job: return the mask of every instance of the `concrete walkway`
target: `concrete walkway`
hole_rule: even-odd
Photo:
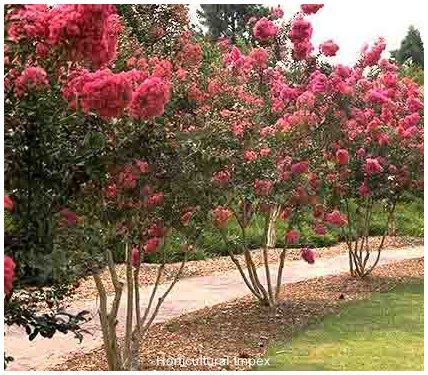
[[[30,342],[23,329],[16,327],[5,327],[5,353],[12,356],[16,359],[8,366],[8,370],[46,370],[54,365],[65,361],[68,357],[78,353],[88,352],[102,345],[102,338],[97,313],[98,301],[95,300],[75,305],[68,311],[78,312],[84,310],[89,310],[94,318],[82,326],[91,333],[85,335],[81,344],[71,335],[56,334],[52,339],[45,339],[39,336],[34,341]],[[177,283],[162,306],[155,322],[161,322],[188,312],[193,311],[247,295],[249,292],[237,270],[222,275],[202,276],[186,278]],[[301,260],[286,262],[283,273],[283,284],[292,283],[320,276],[337,274],[348,270],[348,259],[347,255],[317,259],[314,265],[309,265]],[[423,246],[384,251],[378,264],[387,264],[395,261],[423,257]],[[122,297],[122,302],[119,312],[119,322],[118,327],[119,333],[123,333],[126,298]],[[151,290],[151,286],[141,287],[141,302],[143,309]],[[271,272],[272,281],[276,279],[277,268],[272,267]],[[261,278],[265,280],[264,268],[259,268],[258,272]],[[168,284],[160,287],[158,292],[164,291]]]

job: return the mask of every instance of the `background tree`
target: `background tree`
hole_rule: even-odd
[[[135,4],[131,5],[127,4],[120,4],[116,6],[121,19],[122,25],[128,29],[128,33],[122,33],[122,39],[129,41],[129,36],[134,36],[137,40],[139,45],[150,53],[170,53],[179,37],[188,24],[188,6],[184,4]]]
[[[402,40],[400,48],[396,50],[391,52],[392,57],[399,63],[402,64],[406,61],[411,58],[413,63],[417,65],[423,69],[424,63],[424,49],[422,40],[420,34],[419,30],[412,26],[410,26],[407,33],[406,37]]]
[[[201,24],[208,28],[207,34],[216,40],[222,37],[226,37],[231,38],[232,42],[235,43],[238,37],[249,37],[246,33],[247,28],[246,27],[248,22],[251,17],[259,17],[267,15],[269,10],[265,6],[257,4],[201,4],[201,10],[198,10],[197,14]]]

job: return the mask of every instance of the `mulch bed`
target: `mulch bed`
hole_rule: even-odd
[[[367,299],[373,291],[386,292],[399,283],[406,282],[413,278],[424,278],[424,260],[422,258],[397,262],[378,267],[371,275],[363,280],[352,278],[346,273],[334,276],[320,277],[284,286],[280,296],[280,302],[275,312],[260,306],[249,296],[184,315],[152,326],[141,350],[141,361],[144,365],[143,370],[249,370],[247,366],[235,365],[232,359],[229,367],[211,366],[209,361],[204,365],[185,367],[156,365],[156,357],[175,358],[181,357],[192,358],[256,358],[262,356],[265,352],[269,342],[276,338],[287,338],[306,325],[310,319],[338,312],[343,304],[352,300]],[[105,357],[101,347],[91,353],[75,356],[53,370],[107,370]]]
[[[229,256],[222,256],[209,259],[196,261],[189,261],[185,266],[182,278],[187,277],[221,274],[227,271],[235,270],[236,266],[231,260]],[[96,287],[92,277],[81,279],[79,286],[74,292],[71,298],[66,301],[68,303],[84,300],[93,300],[97,293]],[[385,250],[408,246],[423,245],[423,238],[409,237],[388,237],[385,242]],[[158,272],[159,265],[145,263],[141,265],[141,269],[139,277],[140,285],[148,285],[154,283]],[[334,246],[315,249],[319,258],[331,257],[347,253],[347,248],[345,243],[340,243]],[[180,266],[180,263],[172,263],[165,266],[164,275],[161,281],[166,282],[173,278]],[[108,271],[106,269],[102,274],[102,278],[108,294],[113,293],[113,288]],[[300,249],[288,249],[286,257],[286,261],[290,261],[300,259]],[[257,267],[263,265],[263,260],[259,250],[251,250],[254,262]],[[269,251],[269,263],[278,263],[279,256],[281,249]],[[125,280],[125,265],[121,264],[116,267],[119,278]],[[380,241],[380,237],[372,237],[370,241],[374,248]],[[242,254],[236,256],[242,264],[244,256]]]

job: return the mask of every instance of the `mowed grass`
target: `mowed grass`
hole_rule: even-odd
[[[385,293],[374,293],[370,300],[351,303],[343,308],[338,315],[327,316],[318,322],[314,322],[289,341],[277,341],[272,344],[268,351],[267,355],[270,359],[270,366],[262,366],[256,370],[379,370],[423,370],[424,356],[423,289],[423,281],[417,281],[398,286],[392,291]]]

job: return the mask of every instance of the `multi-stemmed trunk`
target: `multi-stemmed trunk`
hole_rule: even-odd
[[[126,254],[127,258],[126,262],[126,306],[125,333],[122,345],[120,345],[117,333],[117,322],[120,303],[125,283],[120,281],[117,274],[111,251],[107,248],[105,251],[109,273],[114,289],[113,301],[109,310],[107,302],[107,295],[105,287],[99,273],[92,274],[94,279],[100,300],[99,315],[104,345],[105,352],[109,369],[111,371],[129,370],[136,371],[140,370],[140,363],[139,356],[141,343],[158,313],[163,302],[179,279],[182,274],[187,257],[185,253],[178,271],[168,286],[155,303],[155,298],[157,294],[165,268],[165,262],[159,266],[155,282],[149,297],[147,306],[142,317],[141,314],[139,280],[139,275],[140,267],[131,264],[131,250],[127,243],[126,248]]]
[[[275,282],[274,280],[269,261],[269,251],[276,247],[276,223],[279,212],[279,207],[273,207],[266,216],[266,220],[264,230],[264,246],[260,248],[266,281],[267,282],[263,283],[257,272],[257,268],[253,260],[252,255],[248,247],[246,239],[246,230],[249,222],[245,220],[241,220],[238,215],[234,212],[236,218],[241,229],[242,239],[242,249],[244,257],[244,264],[241,264],[235,255],[232,244],[228,240],[224,230],[221,230],[222,237],[227,247],[230,258],[236,266],[243,280],[250,291],[262,305],[271,307],[272,308],[276,306],[282,282],[282,273],[284,265],[286,249],[282,249],[279,259],[278,270]]]
[[[347,231],[344,232],[348,250],[350,274],[356,277],[364,277],[370,274],[375,268],[379,262],[382,250],[384,250],[385,240],[390,230],[390,225],[394,218],[394,213],[396,205],[396,199],[391,205],[387,213],[387,220],[384,231],[379,244],[373,248],[370,243],[370,238],[369,233],[372,217],[374,202],[372,198],[366,198],[365,207],[362,207],[363,211],[362,225],[358,225],[358,218],[353,218],[351,214],[348,199],[346,202],[347,218],[348,220]],[[355,235],[352,231],[353,227],[355,230]]]

